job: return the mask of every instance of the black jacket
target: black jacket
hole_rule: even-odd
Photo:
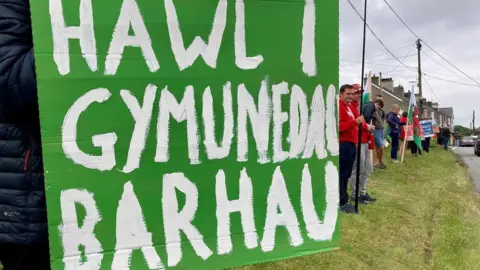
[[[364,117],[366,122],[369,124],[371,123],[372,119],[374,116],[375,110],[375,106],[373,102],[368,102],[364,104],[363,107],[362,113]]]
[[[30,15],[28,0],[0,0],[0,244],[8,243],[15,244],[29,244],[47,241],[47,224],[44,181],[36,82],[34,64]]]

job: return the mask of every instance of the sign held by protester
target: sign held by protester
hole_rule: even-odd
[[[262,3],[239,0],[197,1],[175,0],[154,1],[116,0],[105,2],[48,0],[31,2],[44,157],[52,269],[141,269],[186,268],[218,269],[309,254],[338,248],[340,234],[338,220],[338,143],[336,106],[338,78],[338,1],[300,0]]]
[[[435,135],[433,127],[432,120],[427,120],[427,119],[425,120],[421,120],[420,122],[421,128],[423,132],[423,136],[426,138],[429,138],[434,136]]]

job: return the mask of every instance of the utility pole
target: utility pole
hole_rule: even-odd
[[[416,43],[417,47],[418,65],[418,76],[419,102],[419,112],[422,117],[423,117],[423,103],[422,99],[423,95],[422,88],[422,81],[421,62],[421,46],[422,48],[421,40],[419,39],[417,39]]]
[[[379,72],[379,85],[380,89],[382,89],[382,72]],[[381,95],[381,90],[380,92]]]
[[[473,110],[473,114],[472,125],[472,131],[474,135],[475,133],[475,110]]]

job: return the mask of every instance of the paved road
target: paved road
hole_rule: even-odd
[[[463,161],[467,164],[469,168],[469,172],[472,178],[474,186],[476,192],[480,194],[480,157],[478,157],[474,154],[474,150],[473,147],[459,147],[454,150],[454,151],[462,157]]]

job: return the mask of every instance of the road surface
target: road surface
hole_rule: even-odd
[[[471,176],[473,182],[474,188],[478,195],[479,193],[480,195],[480,157],[479,157],[474,154],[474,148],[472,147],[459,147],[454,150],[463,160],[469,168],[469,172]]]

